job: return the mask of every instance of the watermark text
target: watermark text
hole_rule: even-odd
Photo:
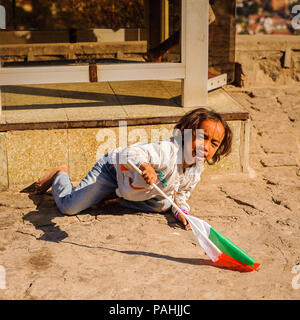
[[[6,270],[4,266],[0,265],[0,290],[5,290],[6,288]]]
[[[293,274],[297,274],[293,277],[292,282],[292,288],[296,290],[300,289],[300,265],[297,265],[293,266],[291,273],[292,272]]]
[[[300,5],[296,5],[294,6],[293,6],[292,10],[292,14],[296,14],[295,15],[292,20],[291,23],[292,26],[294,30],[299,30],[300,28]]]
[[[100,144],[96,153],[96,160],[99,160],[102,156],[106,163],[107,162],[111,164],[127,164],[127,159],[136,159],[141,156],[141,154],[149,152],[151,153],[151,163],[155,164],[159,164],[162,156],[161,152],[172,155],[173,150],[171,146],[175,142],[179,151],[176,160],[177,164],[181,164],[185,163],[190,164],[202,162],[204,161],[204,129],[184,129],[182,133],[179,129],[155,128],[150,129],[136,128],[128,130],[126,121],[120,121],[119,126],[117,130],[110,128],[104,128],[99,130],[96,136],[96,141]],[[138,148],[134,146],[137,143],[144,144],[157,142],[160,141],[160,148],[156,149],[154,146],[144,149],[144,147]],[[118,148],[124,148],[117,158],[115,153],[114,156],[108,156],[109,152]]]

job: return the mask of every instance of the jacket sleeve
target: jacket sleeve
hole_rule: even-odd
[[[199,183],[200,179],[200,175],[203,169],[203,167],[200,172],[200,173],[193,175],[189,176],[192,177],[186,181],[188,182],[182,183],[180,184],[179,188],[175,193],[174,198],[175,202],[179,208],[187,210],[189,212],[191,208],[190,207],[188,203],[188,201],[190,197],[191,192],[196,186]],[[172,207],[172,211],[174,215],[175,214],[177,210],[175,207]]]
[[[187,202],[190,196],[190,191],[188,190],[181,190],[181,189],[177,191],[175,196],[174,198],[175,202],[180,209],[184,209],[188,211],[188,212],[190,211],[190,207],[188,203]],[[172,211],[174,215],[175,214],[177,210],[175,207],[172,207]]]
[[[165,163],[169,163],[171,160],[167,161],[170,152],[166,152],[165,148],[168,148],[168,143],[163,150],[161,143],[151,143],[147,144],[136,144],[123,149],[119,155],[118,172],[118,184],[117,195],[122,197],[127,200],[138,201],[149,199],[151,191],[153,187],[147,184],[141,175],[128,165],[128,160],[131,160],[138,168],[143,163],[149,163],[155,170],[160,167]]]

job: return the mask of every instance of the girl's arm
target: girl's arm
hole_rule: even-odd
[[[174,192],[174,199],[177,204],[180,208],[185,210],[189,212],[190,211],[190,207],[187,202],[190,197],[191,192],[197,185],[200,181],[202,172],[203,172],[204,166],[202,165],[197,165],[194,167],[188,168],[184,175],[180,178],[182,178],[180,182],[179,188]],[[176,213],[176,209],[172,207],[172,210],[174,214]]]
[[[118,160],[119,169],[122,174],[119,173],[118,184],[120,184],[118,189],[121,196],[126,197],[127,200],[135,200],[133,191],[135,190],[135,194],[139,189],[142,193],[142,190],[148,191],[152,189],[152,184],[157,181],[157,175],[155,171],[160,164],[161,158],[161,154],[159,146],[155,143],[150,143],[148,144],[138,144],[130,146],[122,150],[119,155]],[[142,176],[130,167],[127,160],[131,160],[142,172]],[[129,187],[127,188],[127,184]]]
[[[191,192],[196,186],[199,182],[200,180],[200,176],[203,169],[203,168],[199,170],[201,171],[191,171],[189,177],[188,181],[185,182],[187,183],[182,183],[179,188],[179,190],[175,190],[174,195],[174,201],[176,202],[177,206],[181,208],[187,215],[190,211],[190,207],[187,201],[190,197]],[[187,221],[185,217],[173,207],[172,211],[176,218],[178,220],[183,224],[186,230],[190,230],[191,228]]]
[[[175,192],[175,196],[174,199],[177,205],[182,209],[183,209],[188,212],[190,211],[190,207],[187,202],[190,196],[190,191],[188,190],[179,190]],[[172,207],[172,211],[175,216],[177,209],[176,208]]]
[[[168,165],[170,168],[170,154],[172,154],[172,147],[169,141],[168,140],[164,141],[145,144],[138,144],[130,146],[124,150],[120,155],[120,159],[122,164],[128,169],[131,167],[127,165],[127,160],[131,160],[143,173],[143,178],[147,184],[151,185],[157,181],[157,175],[155,171],[156,169],[160,169],[164,167],[168,168]]]
[[[175,192],[175,199],[174,199],[178,207],[180,207],[181,210],[188,215],[189,215],[190,208],[187,202],[187,199],[188,201],[190,195],[190,191],[181,191],[179,192]],[[177,208],[172,207],[172,211],[177,220],[181,222],[186,230],[188,231],[192,229],[191,228],[188,222],[184,216],[180,212],[175,209]]]

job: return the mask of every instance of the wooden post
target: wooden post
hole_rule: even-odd
[[[189,107],[206,106],[208,102],[207,84],[208,78],[208,21],[209,5],[208,0],[182,0],[182,12],[181,53],[182,61],[185,66],[185,77],[182,83],[182,107]]]
[[[162,30],[161,35],[161,41],[162,41],[166,40],[169,36],[169,0],[162,0],[161,5],[162,9],[161,10],[162,23],[161,30]]]

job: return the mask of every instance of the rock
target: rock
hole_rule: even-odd
[[[288,153],[296,153],[298,149],[297,144],[297,142],[294,135],[290,133],[282,133],[282,134],[274,132],[274,134],[269,136],[264,136],[260,138],[260,143],[265,153],[284,153],[285,155]]]
[[[268,121],[265,119],[266,121],[252,121],[252,125],[256,128],[261,137],[266,135],[271,136],[272,136],[274,132],[279,133],[283,133],[290,129],[290,125],[291,125],[290,121],[286,118],[285,120],[281,119],[277,121]]]
[[[251,120],[258,121],[268,121],[272,122],[285,121],[289,121],[288,115],[281,112],[275,111],[272,112],[272,108],[267,112],[262,113],[261,110],[254,110],[254,108],[253,107],[253,112],[251,112]]]
[[[300,105],[300,97],[298,96],[290,96],[284,95],[286,96],[281,96],[277,98],[277,100],[281,105],[284,109],[285,110],[286,110],[290,107],[295,107],[295,106],[299,107]],[[300,88],[299,91],[300,93]]]
[[[281,75],[282,67],[281,68],[280,57],[277,55],[273,57],[268,57],[268,59],[262,59],[258,61],[259,68],[268,76],[274,81],[274,82],[278,80]]]
[[[296,166],[299,164],[296,157],[298,155],[294,154],[270,154],[263,156],[261,159],[261,164],[265,167],[270,167],[289,166]]]
[[[284,94],[285,92],[286,96],[294,96],[299,97],[299,93],[300,89],[299,90],[299,85],[297,86],[291,86],[284,89]]]
[[[278,95],[278,90],[275,88],[254,88],[256,89],[252,89],[249,93],[250,98],[251,97],[262,98],[274,98],[274,95],[275,97],[277,93]]]

